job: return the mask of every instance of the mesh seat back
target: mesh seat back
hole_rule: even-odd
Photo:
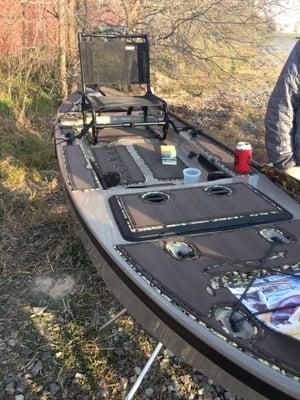
[[[85,35],[80,37],[79,41],[81,61],[82,77],[84,86],[115,84],[145,84],[149,83],[149,63],[148,42],[145,40],[132,39],[127,37],[106,37],[94,35]]]

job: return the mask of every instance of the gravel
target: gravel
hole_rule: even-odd
[[[31,369],[29,369],[32,375],[33,376],[35,377],[36,376],[41,372],[42,368],[42,363],[41,361],[38,361],[34,362],[32,366],[29,368]]]
[[[145,393],[144,393],[146,398],[152,397],[152,396],[154,392],[155,391],[151,388],[147,388],[145,391]]]
[[[15,383],[13,382],[11,382],[7,384],[5,388],[5,391],[10,394],[16,393],[15,392]]]

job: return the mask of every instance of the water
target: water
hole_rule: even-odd
[[[297,41],[296,36],[298,35],[287,34],[283,34],[277,33],[269,39],[266,46],[266,50],[273,53],[283,55],[287,55],[290,53]]]

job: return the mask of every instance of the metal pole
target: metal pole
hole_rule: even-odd
[[[107,322],[98,329],[98,331],[101,331],[107,327],[119,318],[124,314],[127,312],[126,308],[124,308]]]
[[[159,342],[156,347],[151,356],[144,367],[133,386],[128,394],[125,399],[126,400],[132,400],[135,394],[142,382],[145,376],[151,367],[153,363],[161,349],[163,345]]]

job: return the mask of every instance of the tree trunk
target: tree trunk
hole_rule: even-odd
[[[67,82],[67,78],[66,55],[66,15],[65,0],[58,0],[58,13],[59,35],[59,64],[60,80],[60,84],[61,98],[64,99],[68,96]]]
[[[88,8],[87,1],[85,0],[77,0],[77,9],[79,21],[80,30],[82,31],[86,31],[88,27]]]
[[[77,0],[68,0],[68,37],[69,51],[68,58],[70,70],[70,84],[69,86],[70,92],[74,92],[77,88],[77,73],[76,68],[78,56],[77,43],[77,34],[78,30],[77,15]]]

